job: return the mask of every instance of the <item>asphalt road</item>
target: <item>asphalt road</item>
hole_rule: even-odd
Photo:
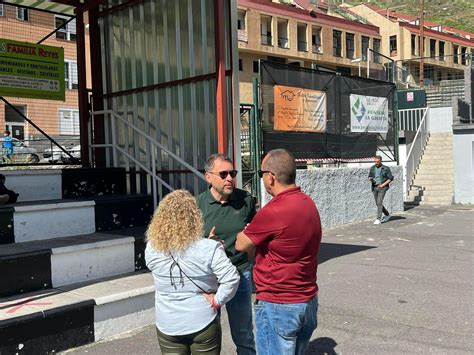
[[[412,353],[451,354],[474,354],[473,301],[474,265],[473,261],[474,209],[465,207],[439,208],[418,207],[393,217],[390,222],[377,226],[370,221],[324,230],[317,281],[320,285],[318,327],[313,335],[308,354],[408,354]],[[115,339],[82,347],[68,352],[75,354],[160,354],[154,328],[149,327]],[[230,338],[225,315],[222,320],[224,332],[222,354],[234,354],[235,350]]]

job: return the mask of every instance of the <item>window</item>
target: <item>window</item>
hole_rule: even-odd
[[[4,4],[0,4],[0,16],[5,16],[5,11]]]
[[[460,48],[456,45],[453,45],[453,60],[454,64],[458,64],[459,63],[458,52],[458,48]]]
[[[321,28],[312,26],[312,49],[313,53],[322,53],[321,38]]]
[[[24,123],[25,121],[24,117],[22,115],[26,116],[27,112],[27,106],[25,105],[14,105],[15,111],[12,107],[5,105],[5,123]],[[16,112],[17,109],[20,113]]]
[[[374,58],[374,62],[377,63],[381,63],[380,48],[381,50],[381,40],[379,39],[373,39],[373,44]]]
[[[346,33],[346,57],[350,59],[354,58],[355,50],[355,35],[351,33]]]
[[[467,63],[467,48],[465,47],[461,47],[461,63],[462,65],[466,65]]]
[[[241,59],[238,60],[239,71],[243,71],[243,60]]]
[[[56,33],[56,38],[73,41],[76,40],[76,21],[75,19],[70,22],[66,24],[66,23],[70,18],[63,16],[55,15],[55,28],[59,28],[57,32]]]
[[[61,135],[80,135],[79,126],[79,110],[75,109],[58,109],[59,123],[59,130]]]
[[[17,19],[23,21],[29,21],[29,10],[25,8],[17,7]]]
[[[434,39],[430,39],[430,58],[435,58],[436,56],[436,40]]]
[[[439,52],[438,57],[440,61],[444,61],[445,59],[445,42],[441,41],[439,41]]]
[[[244,10],[240,10],[239,8],[237,18],[237,29],[240,30],[244,30],[246,29],[245,24],[246,11]]]
[[[347,75],[351,75],[351,68],[347,67],[336,66],[336,72]]]
[[[77,62],[73,61],[65,61],[65,88],[68,89],[78,89],[78,79],[77,66]]]
[[[283,48],[289,48],[289,44],[288,25],[288,20],[284,19],[278,19],[277,21],[278,47]]]
[[[337,30],[333,30],[333,56],[340,57],[342,56],[342,32]]]
[[[389,44],[390,56],[396,56],[397,54],[397,37],[395,34],[394,36],[390,36],[389,40]]]
[[[424,57],[426,52],[425,40],[422,41],[421,38],[421,36],[418,36],[419,53],[420,58],[421,57]]]
[[[253,61],[253,73],[258,73],[259,71],[259,62],[257,61]]]
[[[361,57],[363,61],[367,61],[367,55],[368,49],[370,45],[370,38],[365,36],[362,36],[361,39]]]
[[[269,56],[267,56],[267,60],[270,61],[283,64],[286,64],[286,59],[281,57]]]
[[[297,37],[298,41],[297,46],[298,51],[307,51],[308,49],[307,36],[307,26],[306,24],[298,23],[297,26]]]
[[[272,45],[272,17],[262,15],[261,18],[261,44],[266,45]]]
[[[417,36],[415,34],[411,34],[411,53],[412,55],[416,55],[416,48]]]

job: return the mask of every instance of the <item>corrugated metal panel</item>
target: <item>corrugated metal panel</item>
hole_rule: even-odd
[[[116,112],[188,163],[199,169],[203,168],[206,158],[217,150],[216,105],[215,98],[216,79],[212,77],[166,87],[143,90],[138,89],[153,85],[188,79],[214,73],[216,69],[214,37],[214,0],[159,0],[136,3],[105,15],[100,21],[103,51],[104,91],[114,97],[105,99],[104,106]],[[117,128],[119,133],[117,143],[122,149],[148,167],[151,156],[149,142],[120,123]],[[176,173],[168,176],[169,184],[174,187],[198,191],[202,189],[200,180],[192,174]],[[182,166],[163,152],[156,152],[155,157],[157,170],[182,170]],[[118,162],[122,166],[129,168],[134,164],[125,159]]]

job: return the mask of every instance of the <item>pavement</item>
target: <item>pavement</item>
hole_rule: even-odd
[[[474,207],[424,207],[420,206],[396,215],[388,222],[381,225],[374,225],[369,221],[324,230],[318,274],[320,290],[319,298],[318,327],[314,333],[308,350],[308,354],[468,354],[474,354],[473,302],[474,264],[473,252],[474,226]],[[96,343],[68,351],[73,354],[160,354],[154,327],[148,327],[104,342]],[[222,354],[235,354],[224,312]]]

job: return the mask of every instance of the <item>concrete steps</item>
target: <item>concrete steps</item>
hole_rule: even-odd
[[[8,296],[86,281],[133,272],[144,268],[144,227],[141,231],[137,229],[121,231],[121,235],[100,233],[53,239],[4,245],[0,250],[0,272],[3,276],[0,286],[0,296]],[[10,270],[15,270],[14,274]]]
[[[446,194],[452,192],[452,191],[449,187],[447,188],[446,188],[438,190],[423,190],[413,189],[408,192],[408,196],[410,197],[419,196],[438,196],[441,194]]]
[[[24,171],[8,173],[6,187],[20,193],[19,203],[0,206],[0,314],[0,354],[13,354],[17,353],[38,354],[52,353],[86,344],[154,323],[154,288],[151,274],[143,273],[146,269],[144,257],[145,243],[144,231],[153,213],[152,196],[136,194],[138,190],[146,191],[146,185],[137,187],[134,178],[127,182],[125,169],[65,169],[61,171]]]
[[[0,354],[6,354],[22,353],[27,354],[40,354],[53,353],[90,343],[131,330],[150,325],[154,323],[154,288],[152,275],[148,273],[135,273],[130,275],[123,275],[119,277],[97,280],[93,282],[76,284],[4,298],[0,298],[1,311],[0,316]]]
[[[414,179],[411,184],[407,197],[407,201],[430,205],[450,205],[453,199],[454,183],[453,150],[453,139],[451,133],[444,133],[436,134],[431,134],[417,170]]]
[[[418,168],[417,173],[421,173],[423,172],[430,173],[428,172],[435,173],[441,172],[444,170],[453,168],[453,166],[452,162],[445,162],[447,163],[442,163],[430,165],[422,165]]]
[[[24,202],[11,205],[4,205],[0,206],[0,232],[0,244],[17,243],[48,239],[90,234],[99,231],[107,231],[137,227],[147,225],[153,212],[152,196],[140,195],[115,195],[113,196],[104,196],[76,199],[66,199]]]
[[[53,200],[40,203],[19,204],[14,206],[14,228],[15,242],[23,242],[87,234],[95,232],[95,221],[94,201],[83,201]]]

